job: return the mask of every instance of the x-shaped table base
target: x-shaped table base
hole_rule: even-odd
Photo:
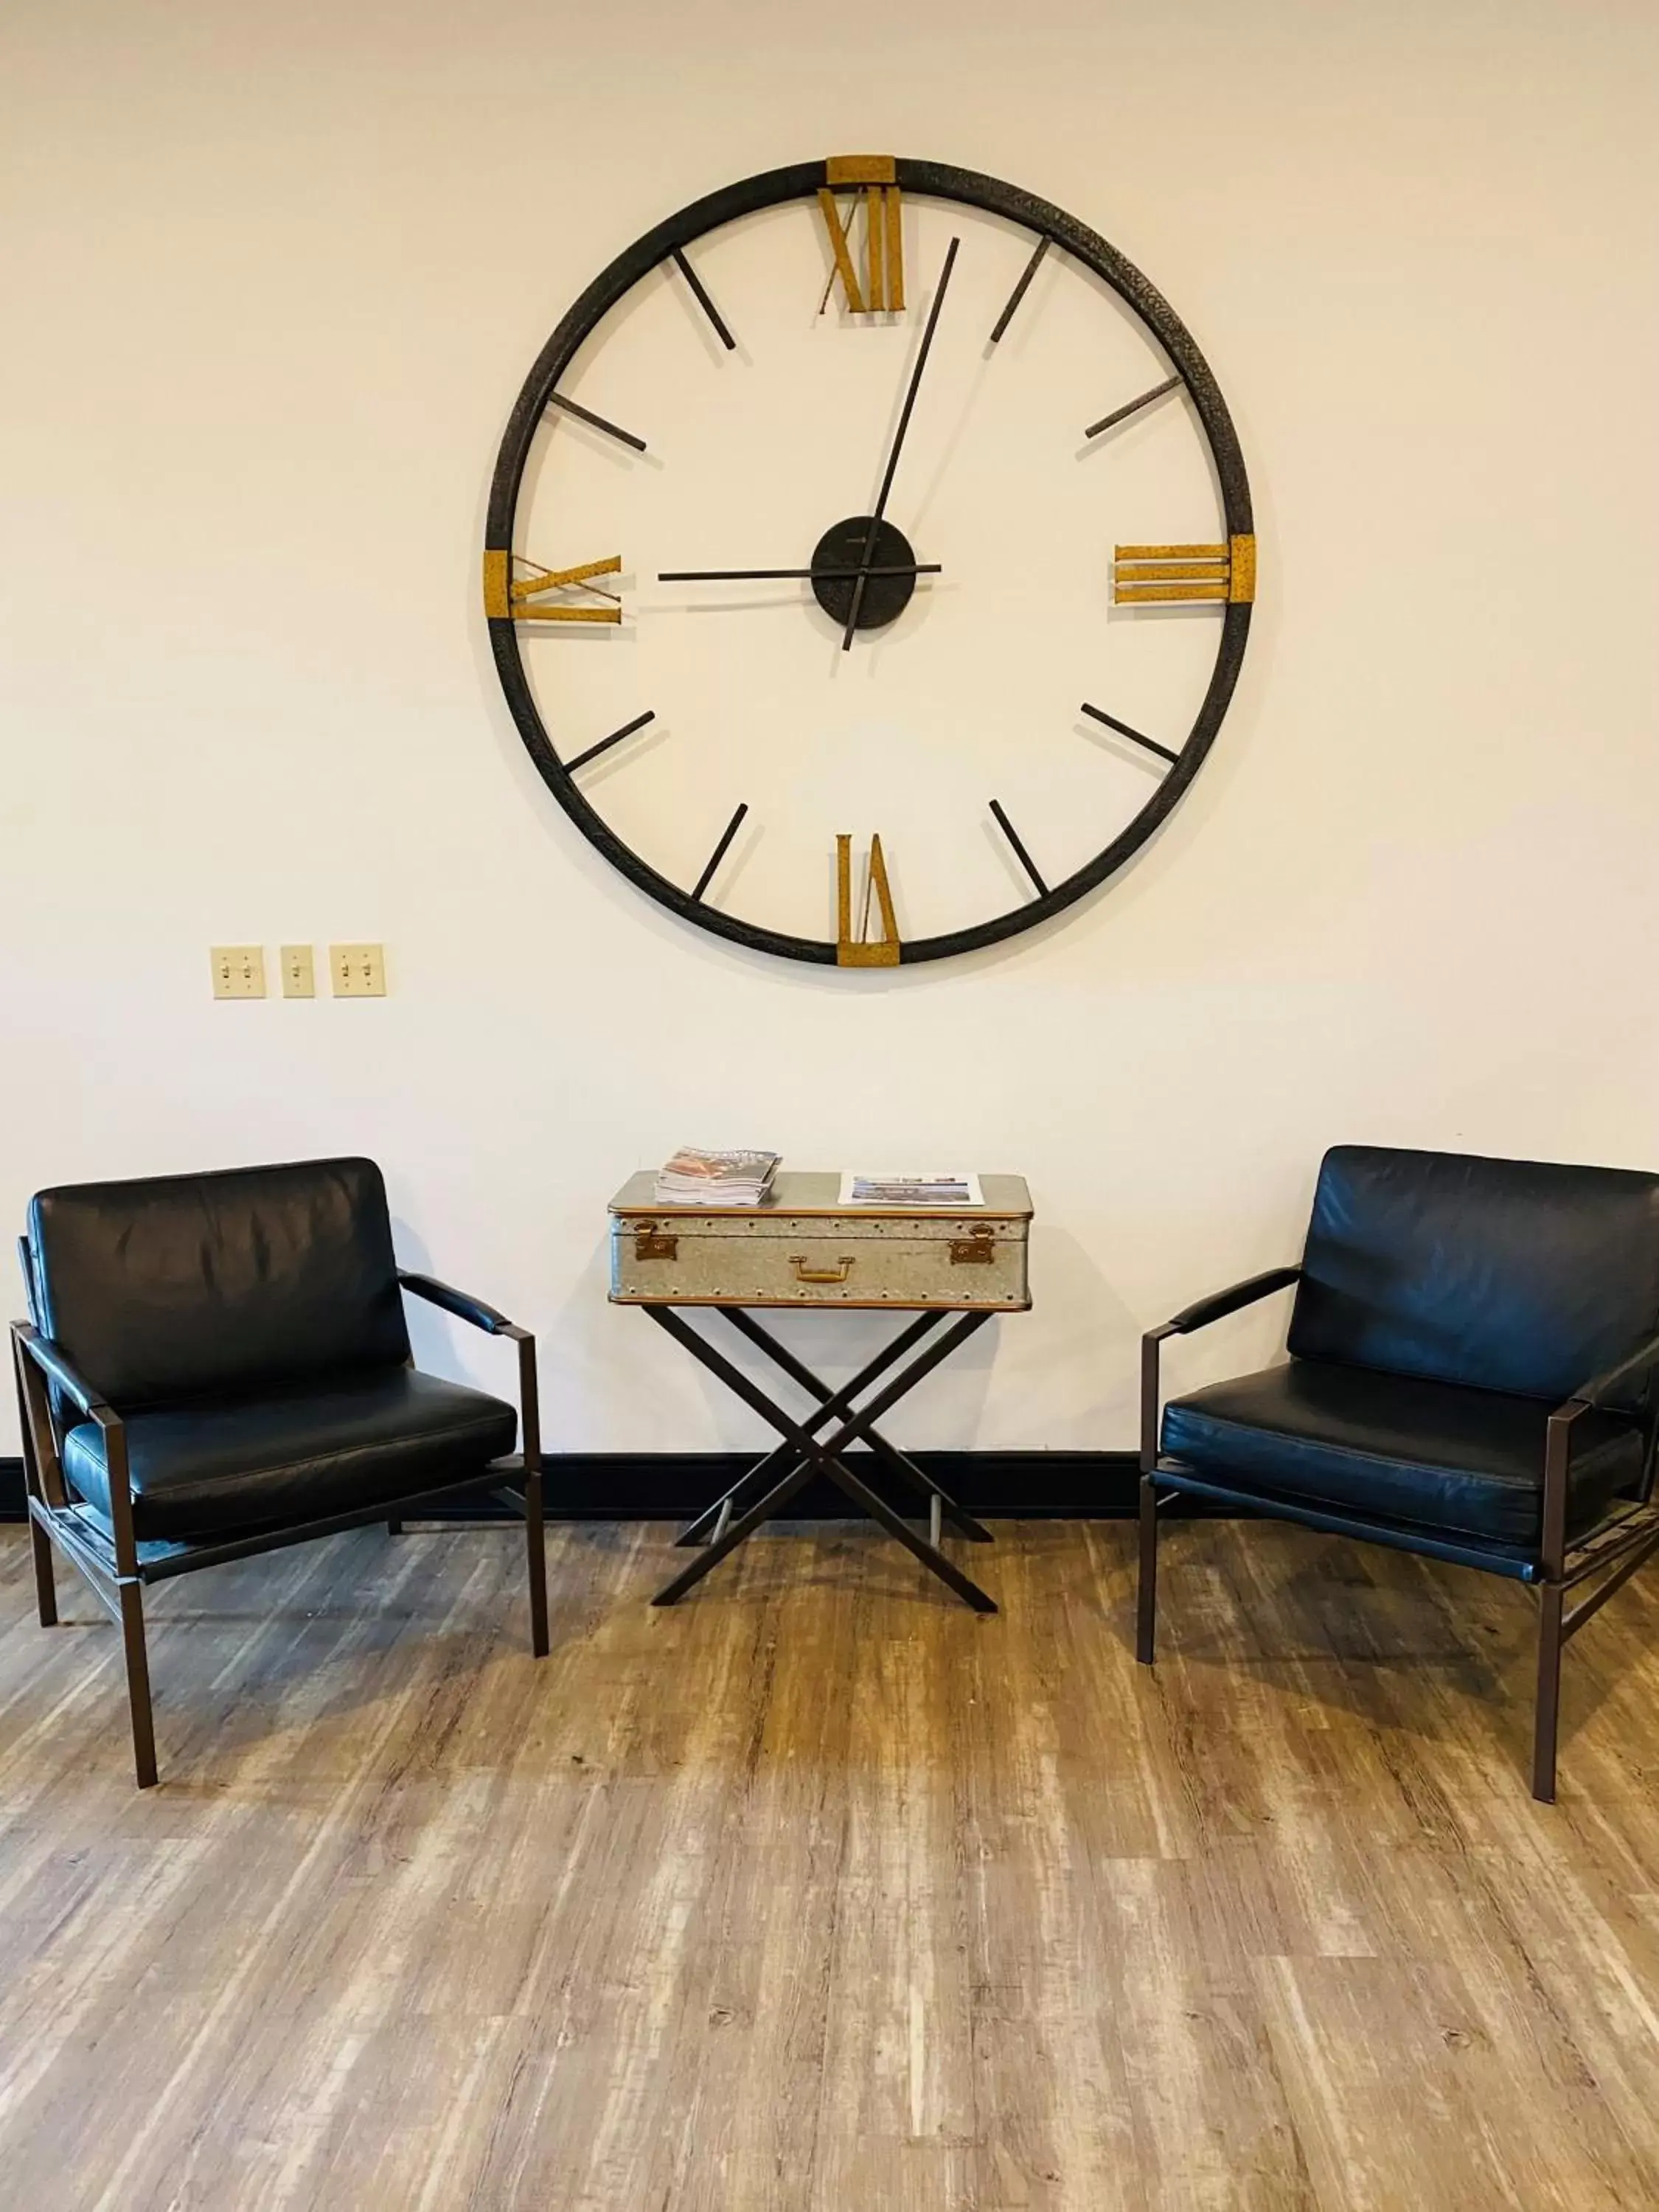
[[[916,1317],[847,1384],[833,1392],[742,1308],[716,1308],[738,1333],[767,1353],[779,1368],[818,1403],[804,1424],[787,1416],[751,1378],[699,1334],[675,1307],[652,1304],[642,1309],[784,1439],[681,1534],[679,1544],[702,1546],[698,1556],[652,1600],[659,1607],[675,1603],[760,1525],[780,1511],[817,1473],[823,1473],[977,1612],[995,1613],[994,1601],[957,1568],[939,1547],[944,1521],[974,1542],[991,1542],[990,1533],[875,1429],[874,1423],[990,1318],[990,1310],[926,1312]],[[854,1442],[863,1443],[886,1469],[929,1501],[929,1536],[924,1539],[849,1468],[842,1455]],[[861,1408],[854,1402],[875,1381],[932,1335],[935,1338]],[[839,1422],[826,1439],[816,1433]]]

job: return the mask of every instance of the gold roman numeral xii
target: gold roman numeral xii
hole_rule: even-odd
[[[890,156],[853,155],[830,157],[825,165],[826,183],[817,194],[835,264],[821,304],[821,313],[838,277],[842,284],[847,308],[851,313],[902,313],[904,302],[901,194],[896,178],[896,161]],[[854,239],[856,213],[860,199],[865,208],[866,265],[862,280],[854,260]],[[851,186],[856,195],[844,222],[836,197],[836,190]]]
[[[621,556],[611,556],[556,571],[502,550],[486,550],[483,557],[483,595],[487,617],[532,622],[621,623],[623,611],[618,596],[590,581],[593,577],[620,573],[623,565]],[[574,591],[588,593],[608,603],[603,605],[564,599],[553,605],[544,602],[543,594]],[[515,560],[534,574],[514,578],[511,566]]]

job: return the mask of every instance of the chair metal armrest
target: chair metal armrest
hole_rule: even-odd
[[[1173,1334],[1188,1334],[1217,1322],[1277,1291],[1298,1282],[1303,1271],[1299,1264],[1278,1267],[1243,1280],[1199,1300],[1179,1313],[1155,1334],[1160,1338]]]
[[[486,1332],[514,1342],[518,1346],[522,1461],[526,1475],[540,1471],[541,1462],[538,1379],[534,1335],[480,1299],[430,1276],[399,1269],[398,1279],[401,1288]]]
[[[101,1431],[117,1569],[122,1576],[137,1576],[137,1559],[126,1431],[122,1419],[106,1403],[94,1403],[89,1409],[90,1417]]]
[[[33,1324],[15,1323],[11,1333],[20,1357],[20,1378],[24,1358],[69,1398],[101,1431],[116,1565],[122,1578],[137,1575],[137,1560],[125,1425],[121,1417],[78,1371],[53,1342],[43,1337]],[[37,1384],[32,1391],[25,1387],[23,1412],[42,1488],[41,1502],[53,1510],[61,1510],[72,1501],[66,1488],[43,1389]]]
[[[84,1414],[94,1419],[99,1409],[109,1411],[102,1394],[80,1374],[54,1342],[42,1335],[32,1323],[18,1322],[13,1324],[14,1337],[33,1363]]]
[[[487,1333],[517,1338],[524,1334],[503,1315],[478,1297],[430,1276],[399,1269],[398,1277],[401,1288]]]
[[[1547,1429],[1541,1522],[1540,1555],[1549,1580],[1559,1581],[1564,1571],[1572,1425],[1588,1412],[1603,1407],[1613,1388],[1659,1361],[1659,1334],[1654,1335],[1625,1360],[1590,1378],[1549,1414]]]
[[[1281,1267],[1243,1280],[1194,1303],[1163,1324],[1142,1335],[1140,1468],[1143,1480],[1151,1481],[1157,1467],[1160,1411],[1159,1359],[1162,1343],[1171,1335],[1193,1333],[1301,1279],[1302,1268],[1298,1265]]]
[[[1586,1382],[1577,1389],[1566,1404],[1595,1407],[1602,1407],[1611,1390],[1644,1369],[1659,1364],[1659,1334],[1656,1334],[1627,1358]]]

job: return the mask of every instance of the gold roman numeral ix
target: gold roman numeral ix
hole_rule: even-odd
[[[849,313],[902,313],[904,301],[901,198],[893,157],[870,155],[830,157],[825,163],[826,183],[817,194],[835,264],[820,307],[821,313],[839,276]],[[866,210],[866,258],[862,282],[854,260],[853,240],[856,210],[861,199]],[[851,186],[855,196],[844,222],[836,199],[836,190]]]
[[[1252,603],[1255,595],[1255,540],[1252,534],[1238,534],[1224,543],[1118,545],[1115,549],[1114,600],[1120,605],[1179,602]]]
[[[837,902],[837,964],[847,966],[882,966],[900,964],[900,945],[888,876],[879,836],[872,836],[859,933],[855,939],[852,928],[853,878],[851,835],[836,835]],[[879,910],[881,936],[872,940],[868,933],[872,895]]]
[[[611,556],[554,571],[502,550],[487,550],[483,556],[483,592],[486,616],[491,618],[534,622],[621,623],[623,611],[618,596],[590,581],[597,576],[620,573],[623,565],[621,556]],[[588,592],[610,603],[603,606],[565,601],[556,604],[542,604],[542,594],[573,590]],[[514,560],[534,574],[515,578],[511,570]]]

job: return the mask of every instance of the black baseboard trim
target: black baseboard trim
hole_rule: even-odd
[[[1115,1518],[1135,1512],[1138,1462],[1131,1451],[1031,1450],[923,1450],[914,1455],[918,1465],[973,1514],[982,1518]],[[546,1464],[547,1515],[554,1520],[689,1520],[724,1492],[754,1461],[755,1455],[737,1453],[579,1453],[551,1455]],[[857,1511],[834,1485],[817,1476],[788,1508],[788,1517],[818,1519],[852,1517]],[[26,1519],[21,1458],[0,1458],[0,1522]],[[866,1453],[849,1454],[862,1480],[896,1505],[909,1498]],[[469,1520],[501,1518],[508,1510],[488,1501],[461,1500],[446,1518]]]

